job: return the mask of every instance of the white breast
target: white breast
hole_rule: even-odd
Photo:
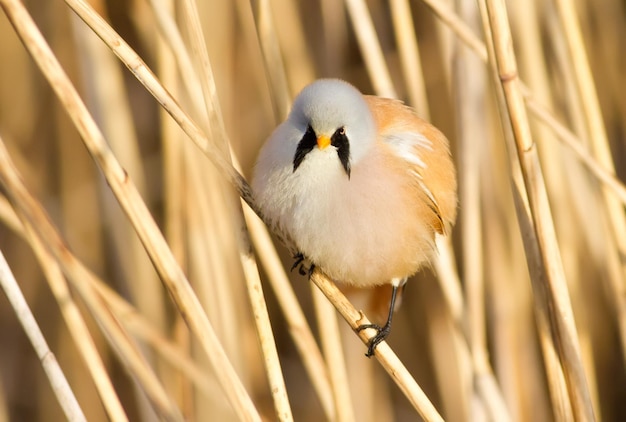
[[[413,274],[428,257],[432,248],[433,229],[419,222],[420,205],[417,194],[411,194],[416,188],[414,175],[400,169],[402,165],[389,165],[389,160],[403,160],[397,156],[389,154],[377,147],[373,147],[352,167],[351,178],[347,176],[338,159],[334,147],[312,150],[294,173],[292,162],[293,153],[284,145],[275,145],[270,140],[259,156],[253,187],[261,210],[272,225],[294,243],[296,249],[301,252],[335,281],[363,287],[387,283],[393,278],[400,278]]]

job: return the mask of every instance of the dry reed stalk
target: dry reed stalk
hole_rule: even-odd
[[[601,166],[611,173],[615,173],[615,168],[597,94],[580,28],[574,7],[574,3],[561,0],[557,0],[555,3],[563,30],[571,62],[571,67],[575,77],[575,83],[578,91],[580,106],[583,110],[583,114],[587,133],[589,137],[592,153]],[[619,252],[622,256],[626,254],[626,219],[623,212],[623,207],[607,190],[603,188],[604,199],[612,226],[612,230],[619,248]],[[626,275],[626,264],[622,263],[623,278]]]
[[[548,302],[555,311],[551,314],[561,364],[563,365],[575,417],[580,420],[595,420],[585,374],[582,364],[581,355],[568,292],[549,206],[541,169],[539,163],[536,148],[533,142],[526,114],[523,95],[520,89],[515,58],[505,6],[503,2],[486,0],[484,6],[487,13],[491,30],[498,76],[501,82],[505,101],[504,107],[509,116],[527,193],[534,227],[542,260],[541,264],[546,276],[545,281]]]
[[[211,138],[217,145],[226,159],[230,158],[230,152],[222,115],[220,104],[217,98],[217,89],[202,30],[196,3],[194,0],[185,0],[183,3],[183,19],[188,30],[189,36],[192,61],[194,63],[197,76],[193,81],[198,81],[202,91],[206,114],[208,121],[207,134],[212,134]],[[195,89],[199,84],[194,84]],[[179,65],[182,67],[183,63]]]
[[[476,395],[472,363],[472,359],[468,343],[464,335],[462,325],[455,320],[448,306],[448,300],[441,288],[437,288],[438,283],[440,287],[439,260],[435,260],[435,267],[437,271],[437,283],[427,283],[420,287],[423,299],[423,311],[426,315],[427,339],[430,352],[433,370],[436,376],[440,400],[442,404],[442,414],[449,420],[471,420],[477,416],[476,410],[483,407],[480,398]]]
[[[183,139],[185,135],[169,117],[164,110],[160,109],[159,116],[163,165],[163,191],[164,233],[173,254],[177,261],[181,263],[187,262],[187,245],[185,241],[185,231],[186,227],[184,210],[185,199],[188,193],[187,185],[185,177],[183,157]],[[200,391],[206,383],[215,388],[208,393],[211,398],[217,396],[212,391],[220,387],[210,383],[208,377],[200,375],[200,371],[192,371],[195,377],[200,378],[200,383],[186,374],[185,370],[174,365],[177,370],[170,374],[165,374],[163,368],[159,367],[159,372],[170,393],[176,400],[183,414],[190,419],[195,417],[194,407],[191,399],[192,382]],[[178,78],[178,74],[173,53],[166,43],[166,37],[160,37],[156,45],[157,71],[163,82],[173,92],[177,94],[182,83]],[[173,340],[180,348],[188,353],[190,346],[189,335],[181,315],[176,315],[171,319],[174,330]],[[173,0],[163,2],[162,8],[165,13],[173,8]],[[154,347],[155,351],[163,355],[167,353],[167,347]],[[129,331],[136,333],[130,325]],[[140,329],[140,333],[146,332]]]
[[[602,243],[603,247],[592,247],[595,251],[592,267],[606,267],[612,269],[604,273],[621,283],[622,276],[619,266],[618,247],[615,243],[613,233],[608,233],[610,224],[601,195],[602,188],[595,180],[591,180],[579,170],[578,164],[565,160],[567,167],[565,177],[572,193],[571,202],[569,208],[559,196],[563,196],[558,189],[553,197],[559,198],[554,207],[557,216],[556,221],[563,227],[559,237],[562,244],[562,254],[567,268],[567,259],[575,261],[569,267],[568,279],[573,302],[577,312],[576,316],[583,360],[593,407],[598,421],[603,419],[598,404],[599,400],[596,377],[596,366],[592,361],[600,359],[596,354],[602,352],[600,347],[589,348],[591,338],[597,336],[598,329],[591,331],[587,327],[598,311],[593,307],[597,306],[595,288],[586,282],[592,273],[588,267],[575,264],[590,254],[590,247],[598,242]],[[565,37],[554,9],[554,5],[550,4],[546,9],[546,14],[552,17],[548,28],[563,89],[557,91],[564,102],[567,117],[570,125],[584,142],[587,138],[583,113],[583,109],[579,103],[575,83],[575,78],[567,52]],[[563,208],[564,219],[558,217],[558,208]],[[581,249],[577,257],[572,253],[575,246]],[[603,280],[610,289],[611,282],[602,276]],[[598,221],[598,225],[590,225],[588,221]],[[571,227],[580,226],[580,230],[572,231]],[[578,221],[567,223],[574,217],[578,217]],[[547,162],[554,161],[545,155]]]
[[[454,259],[451,238],[437,235],[436,240],[437,251],[434,257],[433,267],[437,276],[437,282],[440,288],[442,297],[435,293],[428,294],[429,297],[436,297],[438,300],[430,300],[426,303],[428,319],[429,343],[446,416],[453,420],[465,420],[475,416],[471,404],[476,398],[475,384],[472,382],[475,377],[472,358],[466,328],[467,309]]]
[[[476,145],[476,140],[485,137],[484,129],[487,125],[487,120],[484,110],[486,103],[486,73],[480,60],[456,41],[453,59],[453,90],[456,101],[457,150],[459,158],[459,201],[462,205],[460,209],[459,224],[461,230],[463,279],[465,288],[465,300],[468,345],[470,349],[474,378],[474,394],[481,399],[483,410],[490,420],[506,421],[512,420],[491,368],[487,343],[485,275],[483,265],[484,259],[482,231],[483,227],[481,212],[481,176],[480,169],[484,164],[486,143],[481,147]],[[458,1],[455,6],[461,17],[473,27],[479,26],[478,11],[474,2]]]
[[[448,403],[447,409],[453,409],[460,412],[464,416],[456,415],[463,419],[467,418],[470,407],[471,397],[474,393],[472,379],[475,374],[466,325],[467,313],[467,305],[462,292],[460,278],[456,267],[451,238],[437,235],[435,240],[437,248],[433,261],[433,267],[437,275],[437,280],[443,296],[443,303],[429,303],[429,328],[432,353],[435,358],[437,369],[437,375],[442,385],[441,389],[450,388],[443,396],[443,400]],[[450,371],[449,359],[452,353],[456,371]],[[443,339],[440,333],[446,333],[449,338]],[[435,309],[439,306],[445,309]],[[451,415],[451,419],[457,419]]]
[[[487,49],[484,43],[476,36],[471,28],[458,16],[450,5],[441,0],[423,0],[424,2],[443,23],[451,30],[472,50],[476,52],[482,60],[486,62],[488,58]]]
[[[290,98],[298,92],[306,85],[316,78],[316,67],[313,62],[310,43],[307,43],[304,26],[305,20],[300,18],[298,9],[303,6],[302,2],[295,0],[272,0],[271,3],[273,22],[280,22],[274,28],[284,64],[287,81],[291,93]]]
[[[178,262],[186,262],[186,249],[184,237],[184,227],[183,204],[185,200],[185,190],[186,182],[184,178],[183,155],[182,147],[184,134],[172,120],[168,118],[165,110],[159,109],[160,117],[162,138],[164,178],[164,194],[165,234],[171,249]],[[172,39],[179,39],[180,35],[175,26],[174,31],[170,34],[161,37],[157,47],[158,73],[165,86],[169,87],[174,93],[178,92],[180,83],[191,80],[191,75],[196,76],[192,71],[189,75],[183,75],[179,81],[176,65],[182,62],[180,58],[174,58],[175,52],[182,51],[187,52],[185,48],[171,48]],[[168,24],[174,25],[168,12],[173,6],[173,0],[163,1],[164,5],[157,7],[153,6],[158,23],[159,19],[156,10],[166,17]],[[192,69],[191,65],[181,67]],[[179,43],[182,47],[182,39]]]
[[[145,198],[147,191],[144,166],[141,160],[141,155],[130,106],[125,87],[122,72],[116,60],[97,38],[77,17],[72,15],[71,20],[81,60],[82,74],[87,93],[87,104],[94,110],[98,110],[98,123],[105,137],[110,142],[111,148],[132,178],[140,194]],[[130,230],[123,214],[117,205],[112,201],[102,200],[105,211],[103,215],[110,230],[112,241],[118,251],[128,248],[128,253],[119,254],[119,264],[127,280],[134,280],[129,285],[133,298],[139,309],[159,327],[163,328],[166,324],[163,292],[150,262],[137,236]],[[106,10],[106,6],[97,1],[96,6],[101,10]]]
[[[35,351],[48,378],[51,387],[65,415],[69,421],[87,421],[67,380],[54,355],[50,349],[22,293],[18,284],[1,251],[0,252],[0,284],[16,314]]]
[[[310,284],[311,289],[316,318],[318,322],[318,331],[323,352],[329,376],[330,386],[334,397],[336,420],[339,422],[348,422],[355,421],[355,416],[350,392],[344,351],[342,346],[341,333],[339,327],[335,309],[315,285]]]
[[[319,348],[308,324],[282,264],[274,246],[267,228],[259,218],[248,206],[244,206],[244,214],[255,249],[263,252],[259,254],[259,259],[268,275],[268,279],[276,296],[287,322],[287,328],[292,338],[319,399],[327,419],[335,421],[335,405],[330,384],[328,371]]]
[[[239,295],[235,288],[243,284],[243,273],[240,265],[238,235],[239,231],[234,228],[238,217],[232,195],[214,170],[205,168],[206,161],[189,142],[183,145],[183,163],[188,193],[184,198],[183,209],[187,227],[188,259],[187,263],[190,279],[195,280],[194,289],[221,341],[223,346],[235,368],[240,368],[242,363],[238,338],[232,334],[240,330],[238,318],[224,318],[240,301],[245,300],[245,296]],[[229,284],[224,280],[232,280]]]
[[[505,106],[504,94],[495,60],[495,46],[485,2],[479,2],[479,6],[489,58],[488,63],[498,101],[500,117],[503,132],[506,143],[506,152],[510,165],[512,194],[518,223],[520,227],[526,259],[534,294],[540,299],[535,301],[534,311],[542,355],[545,363],[546,375],[554,418],[559,421],[567,421],[572,419],[572,408],[566,385],[564,371],[560,363],[550,327],[550,314],[544,289],[546,275],[542,268],[541,257],[532,221],[527,194],[523,186],[520,164],[515,153],[512,129]]]
[[[284,381],[275,341],[271,326],[260,279],[258,266],[252,255],[242,255],[243,266],[247,283],[247,289],[251,301],[259,339],[263,353],[265,366],[271,393],[273,398],[276,416],[279,421],[293,421],[293,417],[290,406]]]
[[[10,208],[0,207],[0,219],[9,223],[14,232],[25,238],[30,244],[41,265],[43,271],[62,313],[64,319],[80,355],[83,359],[97,390],[104,407],[111,420],[124,422],[128,419],[117,395],[93,340],[86,323],[71,295],[64,277],[60,268],[38,238],[27,220],[23,226],[19,219],[6,200],[2,198],[1,205],[6,205]]]
[[[443,295],[445,299],[447,310],[460,334],[465,330],[463,321],[466,312],[464,299],[459,276],[455,263],[451,240],[449,237],[437,236],[436,239],[437,252],[433,263]],[[463,333],[463,337],[467,336]]]
[[[63,271],[86,303],[95,319],[99,324],[108,338],[111,345],[123,362],[139,383],[157,412],[166,419],[174,421],[183,419],[177,409],[170,401],[150,367],[115,319],[96,296],[85,280],[94,277],[67,249],[63,240],[50,222],[49,218],[43,208],[28,192],[20,179],[20,175],[15,168],[2,141],[0,139],[0,181],[8,191],[11,199],[20,213],[21,219],[27,223],[39,240],[52,254]]]
[[[414,379],[410,374],[385,341],[382,341],[375,350],[376,358],[407,398],[412,405],[420,414],[425,421],[444,421],[442,418]],[[352,305],[333,283],[316,269],[311,276],[311,280],[324,294],[335,307],[353,330],[356,331],[359,326],[371,323],[362,313],[356,310]],[[368,344],[374,330],[368,329],[357,332],[363,344]]]
[[[520,74],[532,88],[534,94],[540,99],[543,104],[553,105],[550,86],[548,68],[537,63],[542,63],[544,51],[541,36],[540,20],[537,14],[535,2],[531,1],[524,4],[517,3],[509,5],[509,13],[513,35],[517,42],[517,57],[520,68]],[[572,215],[563,215],[564,208],[572,207],[568,202],[568,191],[564,188],[562,175],[564,171],[563,147],[556,142],[553,133],[542,126],[538,126],[535,121],[530,121],[533,137],[542,141],[537,146],[542,163],[547,165],[543,168],[545,176],[547,191],[550,198],[560,197],[560,201],[551,202],[555,222],[557,235],[562,234],[561,227],[573,227]],[[508,390],[508,399],[513,403],[518,403],[516,414],[530,416],[527,409],[533,398],[526,398],[526,383],[521,379],[514,389]],[[505,369],[510,373],[515,371],[513,365],[519,364],[503,355],[501,366],[507,364],[512,367]],[[566,242],[560,243],[562,256],[566,256],[568,246]],[[527,300],[525,305],[529,310],[532,306]],[[568,280],[574,280],[569,272],[567,272]],[[546,354],[551,352],[545,347]],[[567,271],[567,262],[563,265]],[[527,279],[519,282],[528,283]],[[517,362],[522,357],[516,356]],[[563,207],[558,206],[562,201]]]
[[[228,200],[224,201],[224,195],[229,196],[215,171],[204,167],[204,162],[186,143],[183,149],[186,154],[178,157],[180,151],[172,144],[179,136],[171,131],[172,138],[164,137],[164,142],[169,145],[168,150],[175,156],[166,158],[172,166],[180,166],[186,183],[186,194],[180,197],[180,217],[190,224],[189,248],[186,255],[190,273],[198,280],[213,280],[240,279],[240,270],[229,272],[230,267],[239,266],[236,242],[220,244],[220,239],[228,238],[233,239],[231,228],[237,219],[231,209],[220,204],[229,204]],[[213,75],[195,13],[195,4],[187,5],[183,10],[183,18],[189,28],[192,49],[198,53],[194,55],[197,70],[204,75],[201,79],[196,74],[186,47],[178,30],[163,2],[152,2],[152,7],[166,42],[171,44],[171,51],[175,53],[177,65],[192,105],[192,109],[213,141],[221,141],[218,145],[221,155],[228,156],[221,134],[224,130],[219,105],[214,97],[216,93]],[[241,332],[238,318],[224,318],[236,303],[243,298],[236,289],[241,283],[205,282],[196,284],[195,288],[217,331],[232,363],[239,368],[245,365],[238,337],[231,334]],[[195,410],[199,419],[210,417],[232,417],[229,409],[222,409],[224,403],[218,400],[201,400]],[[171,183],[173,195],[180,195],[181,183]],[[167,176],[180,180],[181,175],[167,170]],[[204,93],[213,97],[205,97],[198,93]]]
[[[430,120],[430,115],[428,101],[426,95],[426,90],[419,49],[415,32],[415,28],[408,0],[392,0],[390,4],[393,26],[400,57],[400,61],[403,71],[403,77],[406,84],[407,95],[409,100],[409,104],[416,110],[418,115],[426,120]]]
[[[258,37],[263,55],[265,69],[269,82],[274,113],[276,122],[281,122],[287,117],[291,104],[291,96],[289,90],[285,69],[278,41],[269,0],[250,0],[250,6],[254,16]]]
[[[502,203],[502,198],[511,198],[510,183],[504,178],[496,181],[484,176],[496,174],[487,164],[483,170],[483,210],[484,220],[490,222],[491,230],[484,231],[485,255],[492,263],[485,266],[488,300],[486,304],[489,317],[490,352],[494,368],[506,403],[512,417],[517,420],[550,420],[549,399],[545,384],[542,357],[538,347],[527,347],[537,344],[536,324],[533,320],[531,290],[527,272],[523,270],[527,265],[521,240],[517,234],[517,226],[514,206],[513,202]],[[498,216],[505,214],[506,220]]]
[[[19,218],[13,209],[9,201],[5,196],[0,195],[0,220],[14,232],[22,234],[22,224]]]
[[[607,268],[606,283],[617,320],[622,348],[622,356],[626,363],[626,301],[624,281],[626,274],[626,266],[623,258],[626,252],[626,219],[624,215],[624,185],[615,179],[615,165],[594,82],[576,11],[573,4],[561,1],[555,2],[556,12],[560,26],[558,30],[563,40],[565,50],[562,67],[569,76],[569,86],[574,95],[569,96],[569,107],[579,113],[571,120],[579,124],[578,131],[581,139],[586,139],[584,151],[580,156],[582,160],[594,163],[593,174],[605,176],[601,180],[606,182],[601,185],[601,195],[599,199],[604,205],[600,211],[606,215],[599,218],[606,221],[608,228],[603,231],[603,244],[605,242],[604,263],[600,264]],[[596,232],[589,224],[586,231]]]
[[[535,315],[539,336],[539,341],[545,366],[554,419],[558,421],[569,421],[574,420],[572,401],[568,389],[565,372],[559,354],[558,346],[552,335],[552,319],[549,308],[547,294],[545,290],[546,275],[542,268],[542,259],[531,218],[531,213],[522,180],[521,170],[517,168],[513,176],[514,184],[513,194],[525,249],[527,263],[533,288],[533,295],[537,303],[534,307]]]
[[[512,129],[505,106],[504,92],[500,82],[495,56],[495,45],[489,22],[489,18],[485,2],[479,3],[489,57],[488,63],[490,67],[495,89],[498,99],[499,109],[509,158],[512,175],[512,191],[518,223],[521,229],[523,243],[534,296],[538,298],[535,302],[534,310],[542,354],[545,364],[546,374],[554,418],[559,421],[572,420],[572,407],[566,384],[564,371],[559,361],[555,343],[550,328],[550,312],[544,290],[546,274],[542,266],[542,260],[532,221],[527,194],[523,186],[520,164],[515,154],[513,135]]]
[[[241,43],[243,47],[243,53],[246,58],[246,68],[245,77],[250,78],[249,85],[260,91],[258,95],[254,97],[255,103],[259,109],[263,110],[263,122],[269,122],[269,128],[280,121],[280,117],[275,110],[270,93],[271,89],[265,69],[263,52],[261,48],[255,19],[250,0],[235,0],[234,6],[239,25],[239,30],[238,35],[241,39]],[[262,125],[256,125],[260,131],[263,127]],[[244,88],[244,91],[249,94],[250,92]],[[287,83],[293,82],[288,80]],[[242,86],[237,84],[238,87]]]
[[[457,141],[459,156],[459,203],[463,205],[460,209],[459,222],[463,244],[462,265],[466,299],[468,336],[473,358],[481,362],[486,361],[485,306],[484,302],[485,292],[483,268],[482,231],[482,222],[480,214],[480,183],[481,149],[476,147],[475,140],[484,136],[483,129],[486,125],[486,117],[483,111],[485,103],[486,75],[483,66],[462,46],[457,44],[453,59],[453,90],[456,103],[456,115]],[[474,2],[458,1],[456,5],[460,16],[474,28],[478,23],[477,11]]]
[[[402,398],[402,402],[398,402],[394,396],[395,388],[389,388],[389,377],[376,361],[363,358],[365,350],[362,341],[354,335],[353,329],[342,321],[339,327],[341,332],[347,370],[349,386],[355,419],[359,421],[390,421],[401,418],[401,414],[407,414],[411,417],[416,418],[415,411],[407,401]],[[371,292],[367,290],[362,291],[351,292],[349,300],[357,310],[367,307]],[[402,332],[396,328],[395,335]],[[396,318],[396,323],[403,318]]]
[[[334,75],[341,77],[346,73],[346,54],[348,50],[348,37],[349,27],[347,19],[345,15],[343,2],[332,0],[320,0],[321,25],[320,29],[323,36],[321,40],[321,46],[323,55],[320,58],[321,63],[318,63],[321,75],[327,76]]]
[[[432,347],[436,362],[438,357],[437,349],[441,351],[440,372],[440,379],[460,390],[450,397],[444,395],[444,401],[451,403],[445,408],[457,411],[464,408],[462,419],[467,419],[470,407],[472,410],[472,419],[478,418],[476,406],[480,403],[480,412],[485,413],[492,420],[506,421],[511,419],[489,361],[485,343],[476,345],[476,336],[472,337],[472,332],[467,333],[465,321],[467,317],[466,306],[459,288],[460,282],[451,252],[452,248],[449,238],[437,237],[437,254],[434,264],[444,298],[443,304],[431,304],[429,314]],[[455,355],[455,370],[450,370],[450,363],[447,355],[452,351]],[[448,334],[452,339],[441,339],[444,332]],[[449,382],[454,377],[458,377],[457,382]],[[445,312],[436,307],[445,307]],[[476,246],[472,241],[472,248]],[[474,402],[472,407],[469,402]]]
[[[223,236],[216,228],[217,214],[221,211],[215,209],[215,202],[211,196],[219,196],[220,187],[204,179],[204,175],[192,145],[186,142],[183,146],[183,166],[186,193],[182,207],[184,222],[186,226],[187,259],[186,263],[190,280],[195,280],[194,290],[213,327],[230,362],[238,372],[243,370],[245,364],[243,352],[248,349],[240,346],[241,337],[246,338],[246,331],[239,325],[240,316],[229,318],[224,317],[239,303],[245,301],[245,297],[238,297],[227,280],[232,280],[232,284],[240,285],[241,277],[239,268],[234,268],[229,275],[232,246],[225,243],[223,252],[218,246],[218,239]],[[214,417],[220,419],[228,419],[236,417],[226,401],[217,395],[204,400],[194,400],[193,414],[199,419]],[[192,354],[200,362],[203,373],[213,373],[211,367],[199,352],[192,338],[188,345]],[[225,219],[221,229],[230,232],[229,221]],[[211,189],[219,192],[210,192]]]
[[[365,65],[371,82],[377,95],[389,98],[397,98],[396,90],[394,88],[391,78],[371,17],[364,0],[345,0],[346,5]]]
[[[125,171],[121,167],[106,144],[99,130],[30,17],[21,4],[14,0],[3,0],[2,5],[11,22],[27,48],[45,75],[78,128],[83,140],[102,171],[123,208],[126,212],[168,289],[172,295],[180,310],[185,312],[186,321],[198,339],[213,366],[214,370],[235,410],[242,419],[259,420],[258,413],[229,362],[199,302],[140,197]],[[72,4],[80,10],[108,27],[89,7],[81,9],[84,4]],[[138,72],[147,71],[138,60],[130,66]],[[119,37],[114,35],[114,44],[121,45]]]
[[[584,366],[596,416],[601,420],[599,412],[595,366],[592,362],[597,360],[594,349],[590,348],[588,339],[593,335],[590,331],[590,313],[593,313],[594,302],[582,298],[593,297],[586,282],[590,273],[577,264],[589,254],[589,245],[593,244],[598,228],[587,224],[587,220],[598,221],[605,220],[603,211],[596,204],[601,203],[596,192],[599,184],[590,178],[587,171],[564,146],[556,142],[554,133],[535,121],[530,122],[535,139],[540,139],[537,145],[543,167],[548,195],[551,199],[551,207],[569,289],[577,319],[577,326]],[[537,98],[552,109],[555,102],[551,97],[552,89],[547,67],[535,65],[543,60],[545,53],[541,38],[541,29],[536,14],[535,1],[511,10],[512,27],[518,31],[513,35],[518,41],[518,55],[521,72]],[[561,63],[557,68],[565,86],[570,86],[569,64],[562,62],[565,54],[561,53],[562,36],[557,19],[547,19],[557,63]],[[618,250],[614,245],[607,245],[607,249]],[[583,120],[575,117],[570,122]],[[579,231],[570,229],[579,226]],[[560,93],[555,89],[555,95]],[[553,8],[548,6],[547,11]]]
[[[160,33],[163,44],[169,46],[169,51],[176,60],[167,63],[176,67],[180,76],[179,80],[182,84],[196,114],[202,119],[206,118],[208,114],[201,111],[211,107],[204,104],[201,92],[198,92],[197,88],[201,83],[181,34],[166,4],[166,0],[150,0],[151,9],[154,14],[157,26]],[[164,136],[165,141],[170,138]],[[171,84],[163,84],[167,87]]]

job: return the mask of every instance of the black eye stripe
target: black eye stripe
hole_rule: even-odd
[[[295,171],[300,165],[304,159],[307,153],[309,153],[317,144],[317,137],[313,129],[309,125],[306,132],[297,147],[293,162],[293,171]]]
[[[344,126],[335,131],[331,138],[331,145],[336,147],[339,159],[349,179],[351,170],[350,163],[350,145]]]
[[[331,138],[331,145],[335,147],[337,151],[338,157],[349,179],[351,170],[350,161],[350,145],[344,127],[339,127],[334,133]],[[295,172],[306,156],[317,144],[317,136],[311,126],[309,125],[303,137],[298,144],[294,157],[293,164],[293,171]]]

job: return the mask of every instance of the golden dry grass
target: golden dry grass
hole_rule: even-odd
[[[0,0],[0,259],[0,280],[8,301],[0,298],[0,420],[280,420],[397,421],[430,420],[609,421],[626,419],[626,190],[622,181],[626,177],[625,4],[617,0],[547,2],[362,0],[297,2],[286,0],[90,2],[27,2]],[[292,97],[307,83],[318,77],[343,77],[366,92],[403,99],[450,137],[459,175],[459,217],[450,242],[441,241],[439,259],[408,284],[389,339],[370,361],[363,356],[369,332],[353,333],[357,325],[384,317],[387,291],[340,291],[318,272],[310,280],[287,271],[292,261],[252,211],[254,200],[245,181],[260,145],[288,111]],[[21,294],[29,306],[39,329],[25,312]]]

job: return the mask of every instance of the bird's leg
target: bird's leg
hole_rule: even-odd
[[[391,299],[389,311],[386,323],[382,327],[376,324],[364,324],[359,326],[356,330],[359,332],[365,329],[371,328],[376,330],[377,334],[371,338],[368,344],[368,349],[365,355],[369,357],[373,356],[375,350],[379,343],[386,339],[389,335],[391,330],[392,320],[398,288],[398,284],[394,282]]]

